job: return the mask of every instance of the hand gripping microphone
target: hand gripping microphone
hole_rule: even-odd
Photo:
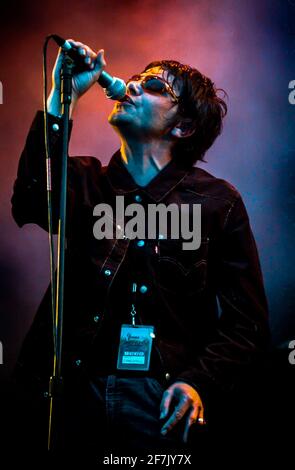
[[[104,89],[107,98],[115,100],[119,100],[123,98],[126,94],[126,84],[122,79],[112,76],[103,70],[100,76],[97,81]],[[57,35],[52,35],[52,37],[61,48],[74,60],[77,65],[83,61],[76,48],[71,45],[68,41]]]

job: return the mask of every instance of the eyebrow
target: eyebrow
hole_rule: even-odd
[[[143,73],[138,74],[140,77],[145,76],[153,76],[157,78],[162,78],[163,80],[163,77],[161,77],[152,73],[143,72]]]
[[[144,78],[146,76],[152,76],[156,78],[158,78],[164,81],[165,82],[172,88],[172,86],[168,81],[167,79],[162,76],[156,75],[152,73],[145,72],[141,72],[143,73],[137,74],[137,75],[142,78]]]

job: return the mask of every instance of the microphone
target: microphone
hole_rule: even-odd
[[[126,94],[126,84],[122,79],[112,76],[103,70],[100,76],[97,81],[103,88],[107,98],[115,100],[119,100],[123,98]],[[76,48],[71,45],[68,41],[57,35],[52,35],[52,37],[55,41],[75,62],[79,67],[79,64],[83,65],[85,69],[85,65],[83,61]]]

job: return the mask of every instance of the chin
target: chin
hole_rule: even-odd
[[[117,112],[112,112],[108,117],[108,122],[112,125],[117,126],[129,124],[132,122],[132,119],[127,113],[119,111],[115,111]]]

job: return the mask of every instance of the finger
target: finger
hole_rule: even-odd
[[[96,78],[97,79],[98,79],[101,73],[103,68],[106,66],[106,62],[104,58],[104,49],[100,50],[95,61],[90,65],[90,67]]]
[[[96,57],[96,61],[94,61],[102,67],[105,67],[106,66],[106,62],[104,56],[104,49],[100,49],[97,54]]]
[[[74,48],[78,50],[82,55],[89,55],[93,57],[97,57],[95,53],[90,47],[83,43],[77,41],[71,40],[67,40],[73,47]]]
[[[90,47],[86,46],[85,47],[87,55],[87,56],[91,57],[91,59],[95,60],[97,57],[97,55]]]
[[[85,56],[85,62],[87,58],[87,60],[89,63],[96,60],[97,58],[97,54],[91,49],[87,46],[83,46],[85,47],[81,47],[78,49],[80,54],[83,56]]]
[[[169,388],[163,393],[162,400],[160,406],[160,419],[164,419],[167,416],[171,402],[173,395],[173,390]]]
[[[89,48],[87,48],[87,56],[85,59],[85,61],[89,66],[91,70],[94,70],[97,65],[97,70],[99,70],[106,65],[106,63],[104,59],[104,51],[102,48],[97,54]]]
[[[81,48],[85,48],[87,46],[83,43],[78,41],[76,41],[73,39],[67,39],[67,43],[68,41],[73,47],[77,48],[77,49],[81,47]]]
[[[76,41],[72,39],[67,39],[66,41],[74,48],[72,49],[76,49],[79,55],[84,56],[86,57],[87,53],[87,46],[84,44],[78,41]]]
[[[192,408],[187,417],[183,436],[183,441],[186,443],[188,439],[188,435],[189,431],[191,425],[196,422],[198,414],[198,408]]]
[[[91,66],[92,60],[87,51],[86,47],[80,47],[77,49],[79,56],[80,54],[81,58],[84,58],[84,63],[89,66]]]
[[[77,50],[81,57],[84,58],[84,63],[92,70],[94,70],[97,64],[98,67],[97,68],[99,71],[103,65],[103,64],[98,61],[97,63],[97,54],[94,53],[91,49],[86,46],[87,47],[79,47]]]
[[[85,57],[87,56],[87,45],[86,47],[83,43],[70,39],[65,40],[77,51],[80,56]],[[60,46],[59,51],[59,56],[64,56],[62,55],[66,52],[64,48]],[[62,57],[61,58],[62,60]]]
[[[189,408],[190,404],[187,398],[185,396],[175,408],[174,412],[162,428],[161,433],[164,435],[174,427],[181,419]]]
[[[81,56],[89,57],[92,59],[90,60],[95,60],[97,56],[97,54],[88,46],[78,41],[75,41],[71,39],[66,40],[76,49]]]
[[[204,418],[204,409],[205,408],[201,407],[200,406],[198,415],[197,420],[197,422],[198,424],[204,426],[202,425],[206,425],[206,422]]]
[[[80,56],[82,56],[86,65],[91,66],[95,59],[96,59],[96,55],[93,53],[94,58],[92,56],[89,48],[85,46],[86,47],[79,47],[77,50]],[[94,68],[94,65],[91,67],[89,68]]]
[[[90,56],[87,55],[84,60],[84,61],[87,65],[91,65],[92,64],[92,60]]]

